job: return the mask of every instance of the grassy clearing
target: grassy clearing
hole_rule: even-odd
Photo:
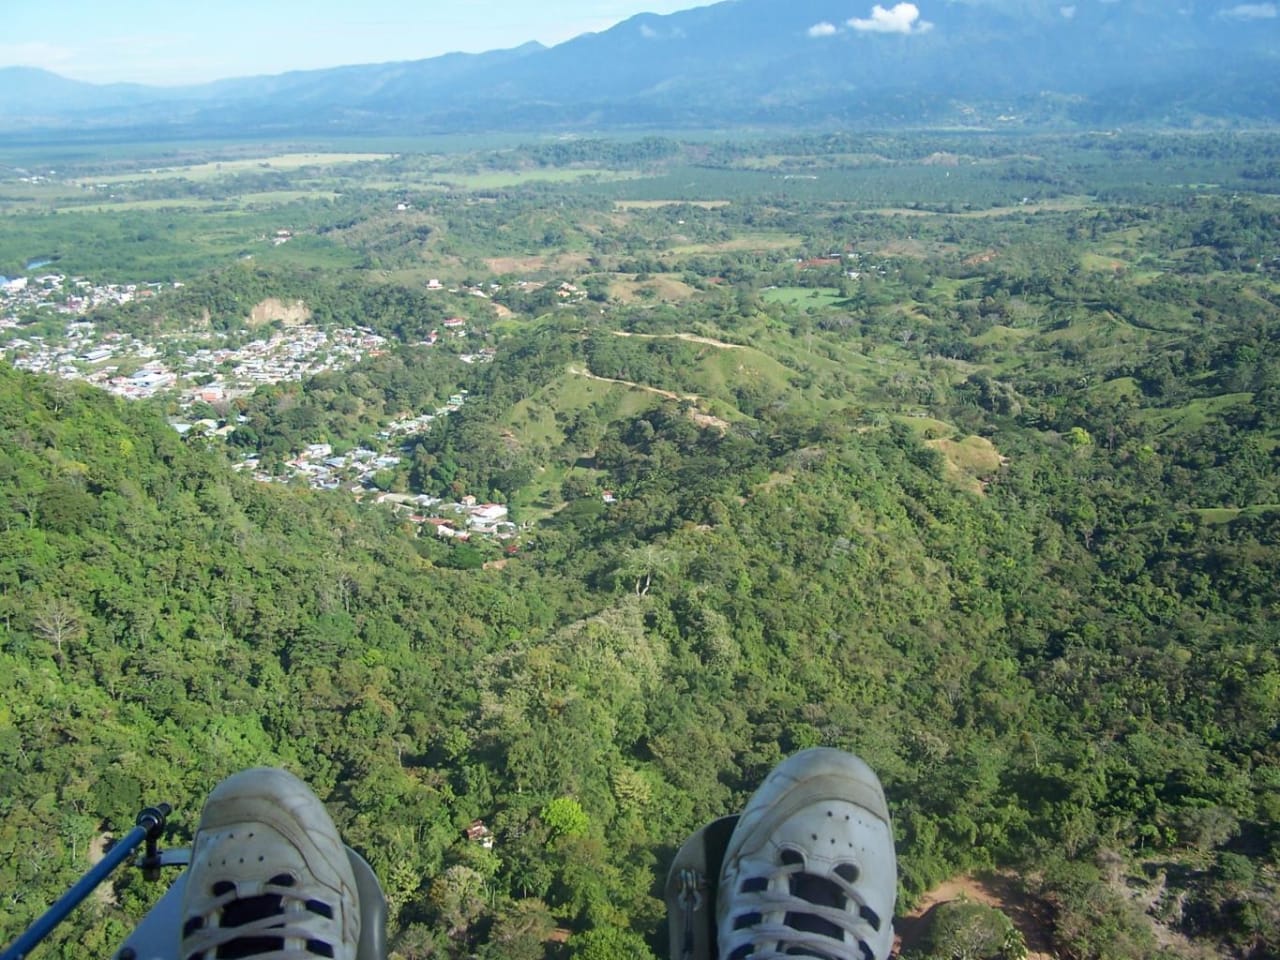
[[[1196,431],[1217,420],[1225,413],[1234,408],[1251,404],[1254,394],[1246,392],[1199,398],[1177,409],[1151,409],[1138,412],[1138,417],[1163,432],[1175,433]]]
[[[778,287],[762,291],[761,298],[768,303],[778,303],[797,308],[806,308],[810,307],[829,308],[845,302],[845,299],[836,288]]]
[[[243,194],[230,199],[210,199],[194,197],[165,198],[141,200],[115,200],[94,204],[80,204],[64,208],[67,212],[110,213],[136,211],[185,210],[214,210],[229,211],[237,209],[272,208],[302,199],[333,199],[339,195],[331,191],[282,190]]]
[[[465,190],[484,190],[509,188],[535,182],[558,183],[573,183],[589,179],[600,180],[626,180],[637,175],[630,172],[597,168],[577,169],[525,170],[511,171],[495,171],[479,173],[462,173],[442,171],[432,177],[433,181],[447,184],[456,189]]]
[[[1092,392],[1095,396],[1107,399],[1113,402],[1128,398],[1140,403],[1142,396],[1142,391],[1136,379],[1131,377],[1123,377],[1107,381],[1093,388]]]
[[[728,200],[708,200],[698,201],[676,200],[620,200],[614,202],[615,208],[622,210],[641,210],[683,205],[707,209],[715,209],[729,206],[732,202]]]
[[[157,211],[169,209],[180,210],[203,210],[218,209],[224,211],[233,208],[235,204],[227,201],[185,197],[129,201],[107,201],[95,204],[80,204],[64,207],[59,212],[94,213],[111,213],[133,211]]]
[[[905,425],[910,429],[920,438],[927,441],[947,438],[955,435],[956,428],[948,422],[922,416],[913,416],[899,415],[892,418],[895,422]]]
[[[128,173],[81,178],[77,183],[96,184],[107,184],[178,178],[200,181],[247,172],[279,171],[292,171],[307,167],[319,167],[326,168],[391,159],[395,155],[383,153],[286,153],[258,158],[248,158],[208,162],[183,166],[159,167]]]
[[[984,437],[970,436],[961,440],[941,439],[926,441],[926,445],[940,452],[944,459],[944,471],[949,480],[972,492],[979,494],[984,492],[984,480],[998,471],[1004,460],[993,444]]]
[[[738,349],[726,349],[722,347],[703,345],[704,352],[699,363],[699,381],[707,384],[709,392],[729,395],[733,388],[745,384],[757,384],[776,397],[793,391],[791,371],[772,356],[752,347],[742,347]]]
[[[1213,525],[1222,525],[1227,524],[1243,516],[1259,516],[1269,513],[1280,512],[1280,504],[1259,504],[1244,508],[1204,508],[1191,511],[1200,517],[1205,523]]]
[[[516,404],[506,422],[523,443],[557,447],[564,442],[564,434],[556,417],[557,412],[566,415],[593,407],[607,411],[611,418],[633,416],[652,407],[661,400],[657,395],[622,384],[597,380],[567,372],[541,390]]]
[[[1087,252],[1081,256],[1081,265],[1083,269],[1092,272],[1109,272],[1113,273],[1120,270],[1128,270],[1131,264],[1115,256]]]
[[[979,346],[998,347],[1014,347],[1035,334],[1034,330],[1027,328],[1017,328],[996,324],[978,336],[971,338],[972,343]]]
[[[677,255],[751,251],[768,251],[800,246],[804,240],[796,235],[758,232],[744,234],[731,240],[715,243],[698,243],[673,246],[667,252]]]
[[[1206,524],[1215,525],[1224,525],[1230,523],[1242,514],[1243,510],[1239,508],[1207,508],[1193,510]]]
[[[1003,459],[999,452],[989,439],[977,436],[968,436],[961,440],[941,439],[930,441],[929,445],[942,452],[948,461],[960,471],[975,476],[989,475],[1002,465]]]
[[[677,302],[689,300],[697,296],[697,291],[673,275],[656,274],[644,281],[620,277],[612,281],[609,286],[609,297],[623,304],[631,304],[639,302]]]
[[[1022,204],[1001,205],[977,210],[964,210],[953,212],[904,207],[880,207],[867,210],[866,213],[888,217],[941,217],[967,219],[989,219],[1015,215],[1020,216],[1040,213],[1077,211],[1090,208],[1098,205],[1088,197],[1066,197],[1058,199]]]
[[[548,272],[567,275],[576,275],[588,266],[588,256],[580,253],[564,253],[547,256],[541,255],[532,255],[524,257],[492,257],[483,259],[485,266],[494,274],[499,275],[510,274],[524,276],[543,274]]]

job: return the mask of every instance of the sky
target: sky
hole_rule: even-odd
[[[352,64],[421,59],[455,51],[478,52],[515,46],[535,39],[549,46],[585,32],[600,31],[639,12],[667,13],[702,5],[711,0],[408,0],[212,0],[205,5],[176,0],[59,0],[50,4],[6,1],[0,36],[0,66],[36,66],[76,80],[103,83],[124,81],[163,85],[199,83],[216,79]]]

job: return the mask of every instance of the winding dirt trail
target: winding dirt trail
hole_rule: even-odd
[[[571,374],[602,382],[618,384],[653,393],[672,400],[687,400],[696,401],[700,399],[697,394],[686,394],[682,395],[655,387],[631,381],[597,375],[586,369],[571,365],[568,369]]]
[[[626,337],[631,337],[643,339],[678,339],[725,349],[745,349],[744,345],[729,343],[698,335],[683,333],[659,334],[642,334],[623,331],[613,331],[615,336]]]
[[[648,392],[676,401],[686,400],[696,403],[702,398],[696,394],[681,394],[637,382],[600,376],[580,367],[570,365],[567,371],[571,374],[602,382],[618,384]],[[723,433],[730,429],[730,424],[722,419],[695,408],[689,411],[689,417],[698,426],[704,429],[715,429]]]

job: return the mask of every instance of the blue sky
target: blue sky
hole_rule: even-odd
[[[711,0],[367,0],[209,0],[205,5],[181,0],[57,0],[53,3],[5,1],[6,11],[0,21],[0,66],[22,65],[42,67],[71,78],[95,82],[127,81],[169,85],[202,82],[214,79],[347,64],[419,59],[459,50],[473,52],[513,46],[534,39],[550,45],[585,32],[602,30],[638,12],[667,13],[705,4]]]

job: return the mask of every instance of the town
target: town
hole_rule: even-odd
[[[52,274],[35,278],[0,279],[0,351],[18,368],[86,382],[129,400],[169,395],[185,416],[169,420],[179,434],[222,443],[245,418],[236,416],[231,402],[266,384],[294,381],[347,367],[387,350],[387,339],[366,328],[321,329],[307,322],[283,325],[266,336],[235,347],[219,345],[228,335],[214,331],[166,335],[188,343],[197,338],[209,344],[188,352],[166,349],[165,340],[152,344],[125,333],[104,331],[86,317],[94,308],[155,295],[162,285],[93,284],[84,279]],[[233,465],[263,483],[301,483],[318,490],[348,490],[354,497],[385,504],[410,522],[443,538],[465,541],[476,535],[508,541],[518,532],[503,504],[480,503],[471,495],[450,503],[434,497],[382,492],[375,481],[379,472],[397,467],[405,442],[430,429],[434,421],[460,409],[468,397],[464,390],[433,411],[391,421],[376,435],[384,449],[355,448],[337,456],[329,443],[309,444],[274,474],[263,470],[257,456],[246,456]],[[33,317],[47,313],[65,321],[61,334],[27,332]],[[490,348],[459,355],[459,363],[489,363],[495,355]],[[447,334],[465,336],[466,320],[454,317],[442,322]],[[224,411],[226,417],[190,419],[189,414],[210,407]],[[423,345],[436,345],[440,333],[434,330]]]

